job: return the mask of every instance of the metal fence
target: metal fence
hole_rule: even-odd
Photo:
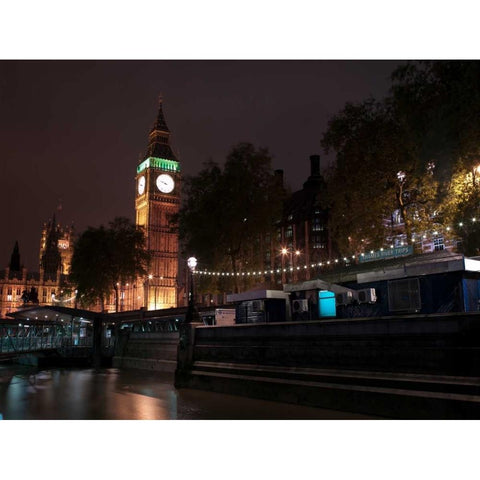
[[[137,334],[146,333],[165,333],[178,332],[180,323],[184,320],[184,315],[178,315],[174,317],[158,318],[152,318],[122,322],[121,329],[123,331],[129,331]]]
[[[65,347],[90,347],[93,345],[93,341],[92,337],[75,338],[60,336],[33,336],[19,337],[7,335],[7,336],[0,337],[0,353],[11,353],[33,351],[62,348]]]

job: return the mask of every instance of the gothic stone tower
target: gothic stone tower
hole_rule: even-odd
[[[136,215],[136,224],[144,228],[147,242],[147,248],[151,254],[150,273],[145,282],[144,304],[148,310],[176,307],[177,303],[178,243],[178,229],[174,219],[179,210],[180,202],[180,188],[181,180],[179,163],[170,146],[170,132],[164,118],[162,106],[161,99],[156,122],[150,132],[147,151],[143,159],[137,166],[135,203]]]
[[[40,253],[39,257],[40,261],[40,265],[42,265],[43,259],[47,249],[49,236],[52,237],[52,235],[56,237],[57,244],[61,259],[60,268],[61,269],[60,273],[66,275],[70,274],[70,268],[73,251],[74,230],[73,225],[64,227],[59,224],[56,224],[55,213],[53,216],[53,221],[49,221],[43,224],[40,243]]]
[[[57,281],[58,275],[60,271],[62,260],[58,245],[59,237],[59,231],[56,224],[54,214],[53,220],[47,233],[46,238],[44,251],[41,255],[41,261],[40,266],[43,271],[45,281],[49,280],[53,281]]]

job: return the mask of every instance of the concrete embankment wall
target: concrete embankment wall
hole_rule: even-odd
[[[227,327],[199,327],[195,329],[191,370],[181,386],[249,396],[373,414],[393,418],[480,418],[480,314],[444,314],[428,316],[413,316],[339,320],[298,323],[256,324]]]
[[[118,368],[133,368],[169,372],[174,372],[176,367],[177,348],[179,337],[178,332],[164,333],[159,332],[155,333],[136,333],[128,332],[127,334],[123,334],[118,343],[119,345],[113,358],[112,365]]]
[[[267,365],[331,367],[372,369],[378,371],[392,371],[462,375],[478,375],[480,371],[480,315],[459,315],[391,317],[293,323],[239,325],[232,327],[197,327],[195,331],[194,359],[202,361],[227,361]]]

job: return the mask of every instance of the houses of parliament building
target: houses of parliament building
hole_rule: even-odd
[[[148,143],[145,155],[137,162],[135,181],[135,223],[144,229],[146,240],[146,248],[151,252],[151,260],[147,277],[122,286],[119,291],[119,304],[121,310],[131,310],[143,307],[152,310],[175,307],[182,303],[182,298],[179,302],[178,271],[178,230],[172,222],[179,210],[181,178],[179,162],[170,145],[170,132],[164,117],[162,101],[161,99],[156,120],[149,134]],[[43,305],[58,305],[76,308],[78,302],[74,288],[68,281],[74,242],[74,226],[63,226],[57,223],[54,215],[42,228],[40,241],[39,272],[30,272],[22,266],[18,242],[15,243],[8,266],[0,272],[0,318],[5,318],[6,314],[32,303]],[[106,305],[107,311],[114,311],[115,300],[113,292]]]
[[[74,230],[73,226],[63,227],[56,223],[55,214],[52,219],[44,223],[40,237],[39,272],[30,272],[22,266],[19,245],[15,241],[9,264],[4,270],[0,270],[0,318],[5,318],[5,315],[31,302],[43,305],[50,305],[61,302],[67,306],[71,305],[66,301],[75,294],[68,285],[68,277],[73,250],[73,242]]]

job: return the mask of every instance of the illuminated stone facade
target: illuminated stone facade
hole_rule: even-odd
[[[73,253],[74,230],[73,226],[64,227],[57,223],[56,228],[57,244],[61,259],[60,273],[63,274],[68,275],[70,272],[71,261]],[[47,222],[43,225],[40,243],[39,265],[42,265],[42,258],[46,252],[47,239],[48,235],[51,230],[51,222]],[[55,222],[55,216],[52,221]]]
[[[136,225],[143,227],[146,235],[146,247],[151,253],[151,259],[148,278],[143,279],[144,291],[143,301],[148,310],[153,310],[173,307],[177,307],[177,284],[179,244],[178,239],[178,229],[174,218],[179,213],[181,180],[179,163],[170,146],[170,132],[166,124],[161,101],[156,122],[150,132],[147,151],[144,157],[137,166],[135,192]]]
[[[54,304],[73,307],[75,300],[75,293],[68,285],[67,281],[73,249],[73,227],[63,227],[55,222],[55,217],[50,221],[44,224],[41,233],[39,260],[39,272],[29,272],[21,266],[17,243],[9,265],[0,274],[0,318],[5,318],[6,314],[24,306],[31,305],[35,294],[39,305],[43,306]]]

